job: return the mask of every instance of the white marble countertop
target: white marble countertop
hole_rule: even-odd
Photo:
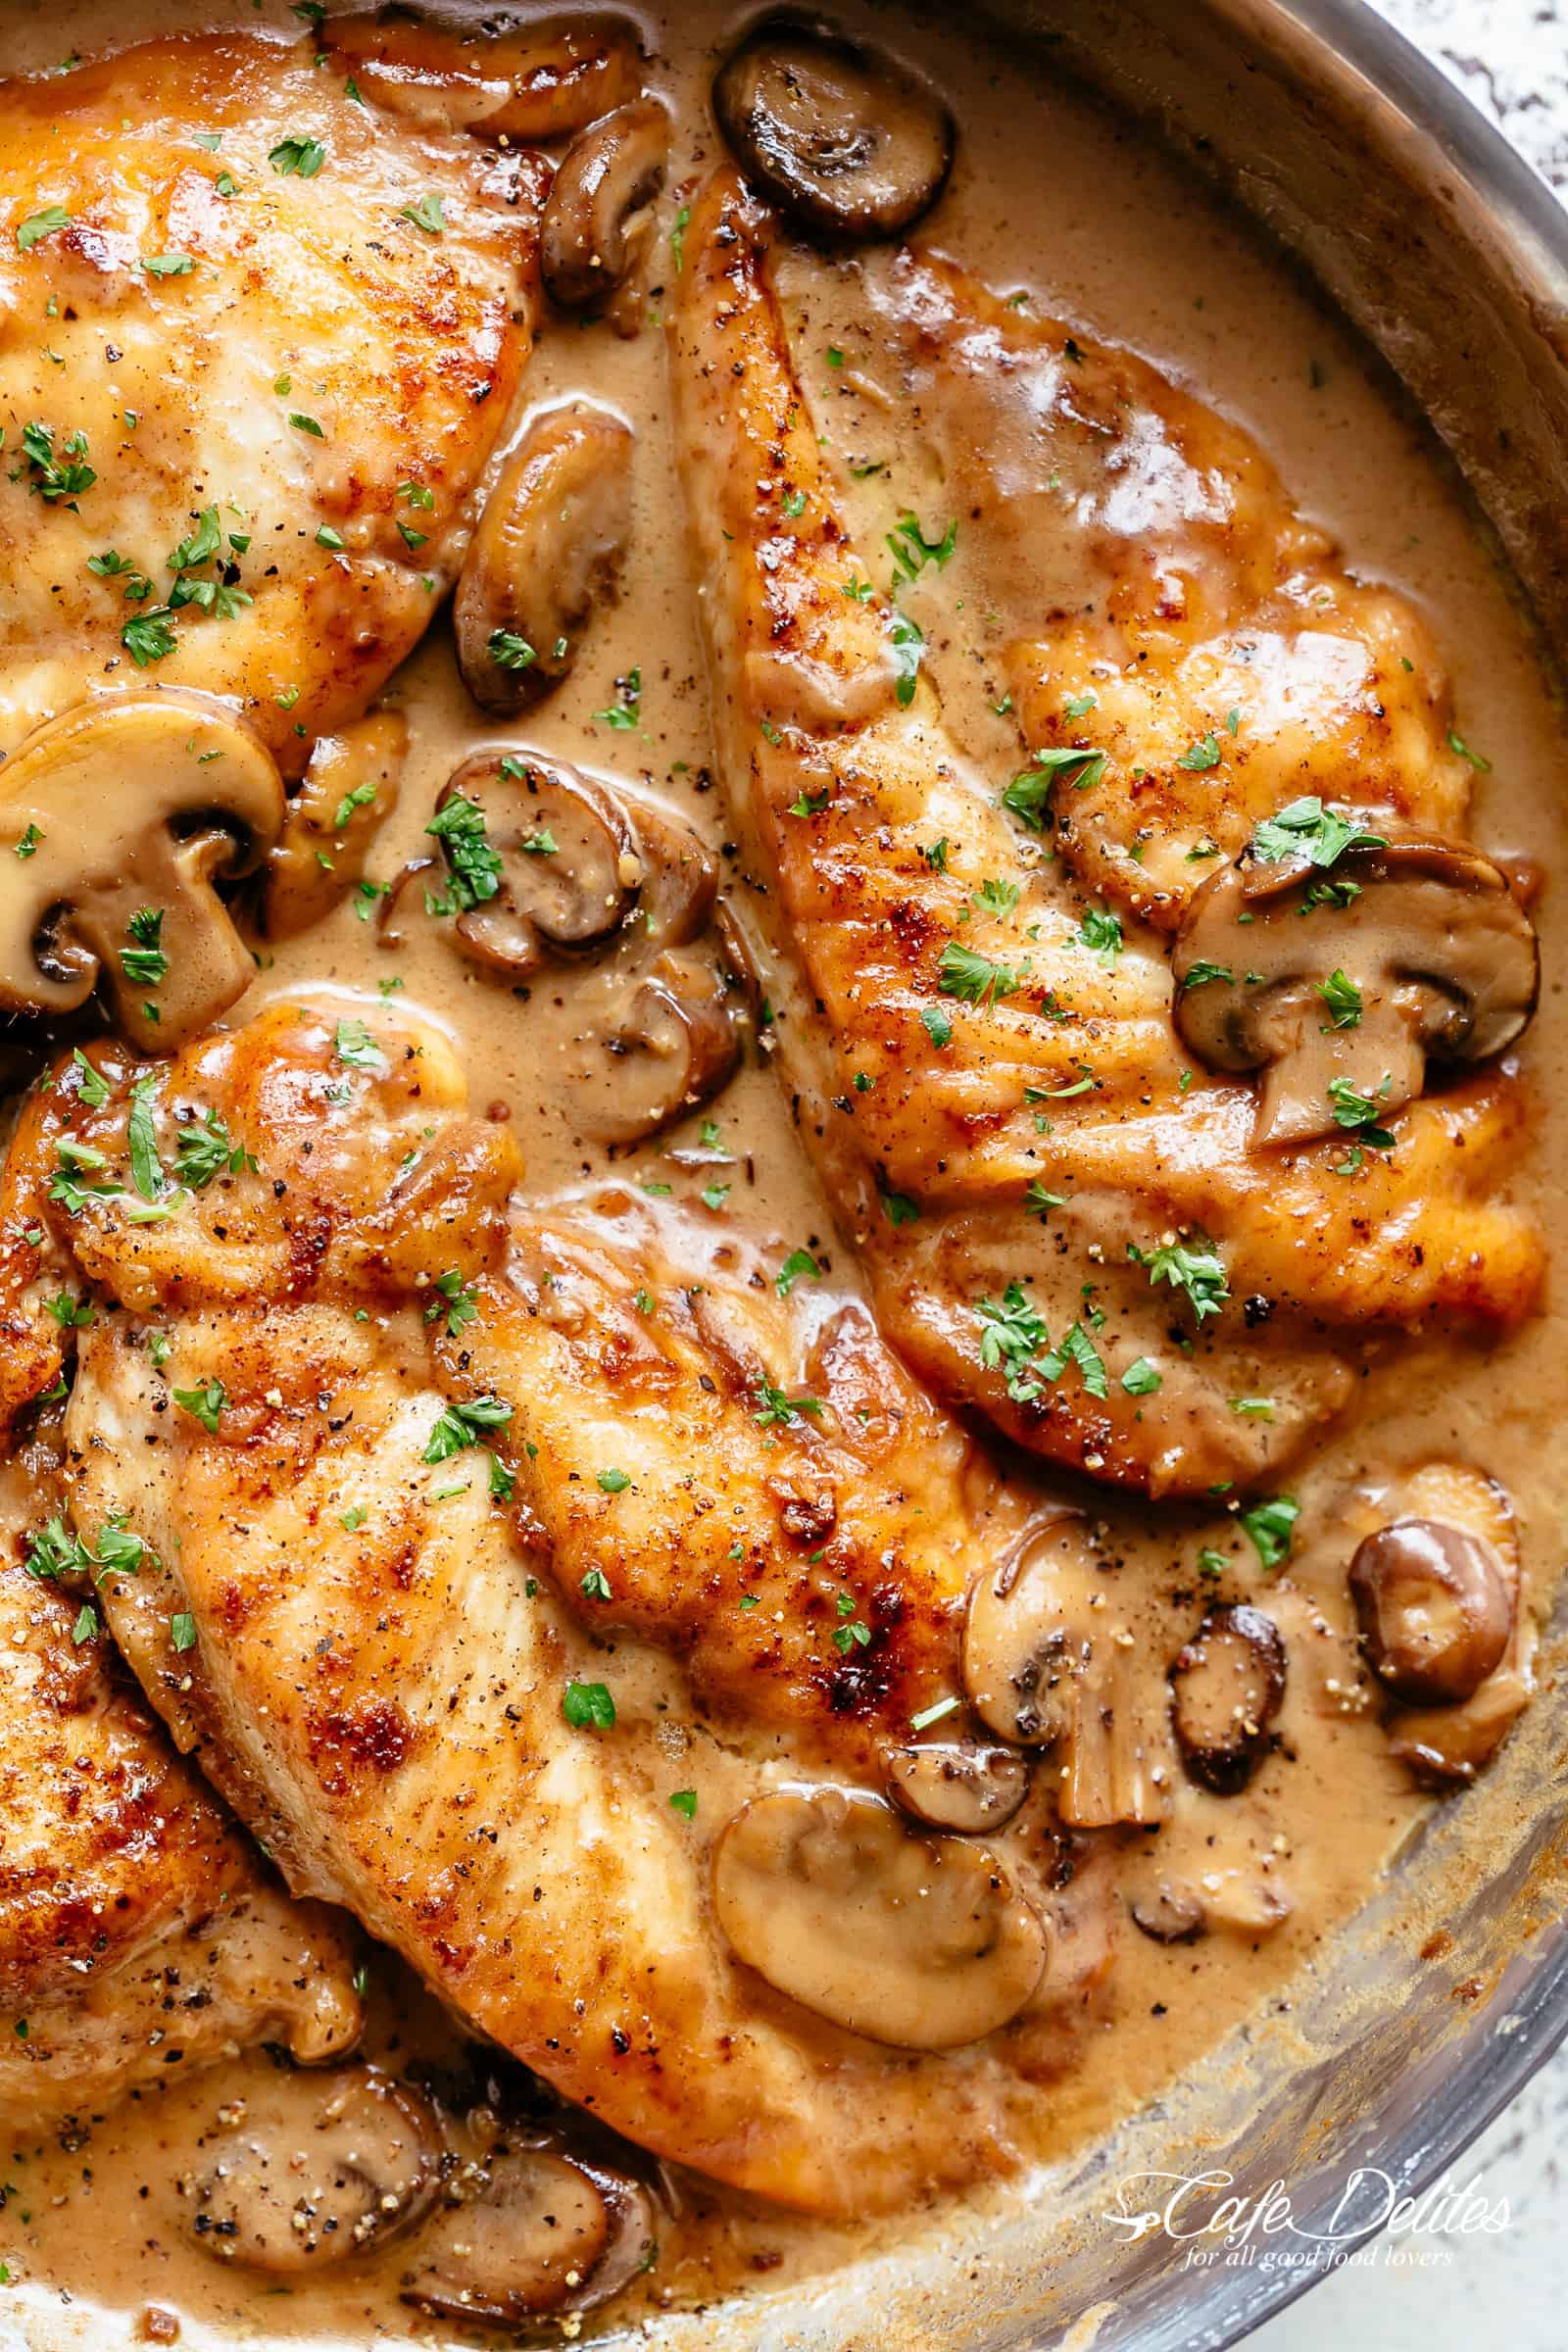
[[[1508,2201],[1510,2227],[1494,2235],[1456,2238],[1446,2261],[1425,2271],[1394,2267],[1384,2259],[1331,2276],[1250,2340],[1249,2352],[1317,2352],[1329,2344],[1353,2352],[1563,2352],[1568,2345],[1568,2053],[1565,2048],[1448,2176],[1459,2183],[1477,2177],[1488,2199]],[[1375,0],[1381,12],[1437,61],[1568,201],[1568,0]]]

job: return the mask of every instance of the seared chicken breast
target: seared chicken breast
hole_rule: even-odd
[[[733,174],[721,172],[695,205],[672,319],[677,422],[712,671],[722,769],[765,900],[779,1066],[844,1228],[866,1263],[883,1331],[937,1387],[1040,1453],[1137,1491],[1180,1495],[1259,1477],[1346,1400],[1365,1356],[1363,1335],[1455,1316],[1516,1322],[1537,1298],[1544,1263],[1540,1238],[1506,1196],[1527,1114],[1517,1084],[1494,1070],[1394,1115],[1389,1148],[1357,1151],[1345,1131],[1286,1151],[1254,1149],[1251,1085],[1199,1069],[1172,1027],[1172,976],[1162,941],[1083,893],[949,735],[907,613],[880,591],[852,537],[788,344],[770,268],[775,222]],[[1222,605],[1231,615],[1281,590],[1292,527],[1268,475],[1226,431],[1223,457],[1248,487],[1214,526],[1227,554]],[[1224,761],[1202,822],[1236,846],[1290,772],[1282,738],[1242,783],[1241,760]],[[1063,391],[1064,464],[1088,465],[1150,375],[1100,358],[1088,374],[1106,416],[1083,423]],[[1427,755],[1399,792],[1451,822],[1464,802],[1454,760],[1433,737],[1442,702],[1407,715]],[[1099,888],[1115,841],[1142,823],[1129,757],[1107,790],[1103,821],[1071,814],[1073,851],[1095,838]],[[1137,682],[1116,694],[1193,700],[1179,634],[1162,656],[1141,647]],[[1145,513],[1125,571],[1129,610],[1144,611],[1160,517]],[[1149,429],[1196,427],[1172,396]],[[931,266],[932,302],[959,303],[953,276]],[[941,311],[929,341],[908,329],[922,367],[941,349]],[[1298,555],[1327,578],[1327,554],[1305,533]],[[1178,512],[1169,529],[1182,547],[1199,527]]]
[[[753,1287],[756,1270],[660,1236],[619,1197],[512,1223],[518,1155],[506,1127],[467,1117],[458,1066],[433,1029],[284,1004],[161,1066],[99,1048],[91,1082],[74,1062],[29,1103],[6,1169],[10,1311],[40,1328],[43,1286],[85,1282],[106,1309],[79,1331],[68,1431],[73,1523],[130,1527],[158,1561],[103,1594],[116,1639],[155,1707],[278,1861],[293,1890],[341,1902],[414,1966],[463,2019],[630,2137],[723,2179],[810,2209],[885,2208],[1005,2163],[1020,2084],[1060,2067],[1106,1964],[1105,1890],[1093,1869],[1052,1887],[1055,1834],[1038,1810],[977,1900],[1004,1913],[973,1943],[895,1911],[870,1971],[936,1971],[941,2045],[888,2046],[787,1995],[802,1958],[773,1960],[716,1921],[709,1885],[726,1824],[827,1765],[873,1853],[853,1875],[860,1898],[882,1866],[942,1868],[880,1800],[879,1742],[957,1690],[959,1606],[973,1569],[1020,1541],[1026,1512],[891,1361],[858,1309],[811,1315]],[[64,1342],[43,1337],[24,1378],[54,1377]],[[68,1171],[99,1169],[85,1197]]]
[[[242,1831],[172,1746],[114,1654],[101,1619],[105,1589],[152,1567],[135,1533],[112,1516],[75,1532],[38,1504],[40,1482],[9,1465],[1,1500],[8,1556],[0,1570],[0,1675],[6,1735],[0,1772],[0,2129],[24,2135],[72,2116],[84,2121],[131,2088],[162,2084],[260,2041],[283,2042],[302,2061],[321,2060],[353,2044],[361,2022],[347,1924],[284,1894]]]
[[[9,587],[0,618],[0,750],[86,692],[151,683],[200,689],[239,701],[285,771],[299,773],[311,740],[356,714],[422,633],[463,558],[470,497],[505,423],[531,340],[540,183],[536,160],[375,110],[341,72],[318,71],[311,41],[243,33],[149,42],[63,74],[5,82],[0,110],[0,565]]]

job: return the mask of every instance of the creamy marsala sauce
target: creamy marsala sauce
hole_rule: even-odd
[[[1162,1830],[1088,1830],[1074,1866],[1101,1902],[1113,1955],[1028,2114],[1028,2157],[1045,2164],[1192,2071],[1228,2032],[1332,1960],[1332,1939],[1433,1802],[1399,1757],[1357,1638],[1347,1563],[1398,1481],[1425,1463],[1469,1465],[1499,1482],[1517,1514],[1523,1628],[1545,1608],[1568,1500],[1568,1461],[1554,1436],[1562,1333],[1540,1311],[1494,1342],[1431,1332],[1368,1356],[1348,1405],[1260,1490],[1299,1505],[1289,1546],[1270,1568],[1237,1524],[1254,1494],[1151,1506],[1080,1487],[1123,1618],[1147,1656],[1173,1659],[1215,1599],[1269,1611],[1287,1650],[1285,1690],[1248,1784],[1232,1795],[1193,1786],[1168,1748],[1171,1814]],[[1456,734],[1477,757],[1470,836],[1486,853],[1561,874],[1560,731],[1520,615],[1424,428],[1401,412],[1364,354],[1279,263],[1142,136],[963,24],[951,31],[844,8],[846,25],[895,42],[950,97],[959,131],[952,183],[916,235],[1031,315],[1064,318],[1088,341],[1126,346],[1252,436],[1355,578],[1393,585],[1420,610],[1451,680]],[[445,612],[377,698],[410,727],[398,803],[368,855],[373,881],[433,850],[424,828],[443,783],[476,750],[523,746],[652,797],[711,846],[772,1001],[808,1019],[769,962],[753,859],[724,802],[674,440],[666,329],[688,211],[722,147],[709,109],[712,71],[735,31],[730,11],[700,1],[644,15],[648,84],[674,112],[674,145],[646,263],[639,333],[542,312],[516,416],[586,393],[616,411],[635,434],[633,525],[617,597],[598,600],[564,682],[519,717],[490,724],[464,688]],[[649,1216],[702,1237],[686,1252],[754,1245],[768,1271],[808,1248],[823,1273],[810,1309],[864,1294],[767,1056],[753,1048],[718,1096],[650,1139],[614,1150],[582,1138],[567,1084],[605,973],[558,960],[516,990],[454,953],[450,922],[424,914],[416,879],[389,946],[351,899],[292,939],[261,944],[255,980],[227,1022],[305,994],[371,1021],[393,1001],[450,1037],[478,1108],[513,1126],[533,1210],[591,1196],[611,1174],[644,1187]],[[177,2323],[183,2343],[469,2340],[399,2300],[414,2241],[282,2278],[220,2261],[191,2235],[188,2182],[202,2136],[246,2103],[265,2108],[277,2063],[257,2050],[8,2143],[0,2216],[1,2310],[30,2342],[110,2344]],[[881,592],[884,537],[913,511],[931,543],[957,524],[950,562],[926,564],[906,591],[952,737],[1001,789],[1024,762],[1000,650],[1063,600],[1063,583],[1032,572],[978,493],[960,508],[946,473],[939,401],[900,406],[896,284],[872,305],[858,268],[803,246],[780,262],[779,281],[811,421]],[[538,2323],[588,2334],[643,2312],[808,2279],[905,2225],[798,2216],[667,2164],[654,2173],[658,2256],[606,2312]],[[433,2089],[455,2149],[483,2154],[486,2061],[396,1960],[370,1950],[366,2053]],[[287,8],[12,0],[0,27],[0,62],[11,74],[42,73],[170,30],[259,27],[310,41]],[[1549,936],[1540,1009],[1518,1052],[1532,1119],[1509,1188],[1548,1225],[1563,1167],[1562,985]],[[1018,1492],[1051,1491],[1051,1467],[1009,1449],[1005,1476]],[[50,200],[47,155],[31,194]]]

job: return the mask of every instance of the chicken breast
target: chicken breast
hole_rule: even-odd
[[[964,516],[961,555],[1005,639],[1003,665],[1026,755],[1083,752],[1043,798],[1042,821],[1082,888],[1170,931],[1206,876],[1250,842],[1259,821],[1300,797],[1318,795],[1448,838],[1465,834],[1475,769],[1456,742],[1448,683],[1423,619],[1403,595],[1349,577],[1329,535],[1299,515],[1270,461],[1241,428],[1132,355],[997,294],[946,257],[904,249],[856,271],[864,296],[864,349],[854,352],[857,377],[892,397],[938,469],[948,511]]]
[[[1508,1322],[1530,1311],[1543,1277],[1542,1242],[1506,1196],[1527,1109],[1514,1081],[1496,1071],[1418,1102],[1393,1122],[1393,1150],[1354,1152],[1342,1135],[1290,1150],[1254,1151],[1252,1088],[1195,1071],[1171,1025],[1171,975],[1162,942],[1077,890],[946,732],[909,615],[878,592],[849,528],[787,341],[769,264],[775,224],[731,172],[721,172],[695,204],[672,318],[677,422],[711,664],[722,772],[760,882],[753,914],[768,931],[778,1065],[841,1222],[867,1266],[881,1328],[948,1398],[979,1407],[1009,1437],[1100,1479],[1153,1494],[1196,1494],[1228,1481],[1256,1481],[1349,1395],[1373,1333],[1457,1315]],[[1281,524],[1258,489],[1255,527],[1275,532],[1261,569],[1274,579]],[[1245,572],[1249,527],[1234,514],[1223,527],[1233,565]],[[1451,805],[1453,772],[1433,755],[1430,803]],[[1155,532],[1144,514],[1133,568]]]
[[[341,73],[318,70],[310,41],[256,34],[153,41],[66,74],[4,83],[0,114],[0,416],[6,461],[0,480],[0,750],[86,691],[151,682],[198,688],[241,702],[288,775],[300,772],[312,739],[356,715],[423,632],[463,556],[470,497],[506,420],[529,346],[534,310],[539,164],[375,110]]]
[[[163,2083],[260,2041],[281,2041],[304,2063],[323,2059],[353,2045],[361,2023],[346,1923],[285,1896],[241,1830],[179,1758],[112,1652],[93,1592],[134,1575],[145,1554],[133,1528],[112,1519],[74,1535],[40,1506],[35,1462],[8,1464],[0,1496],[7,1554],[0,1572],[0,1666],[6,1731],[0,1788],[0,2129],[35,2133],[69,2116],[84,2121],[129,2089]],[[60,1578],[88,1581],[69,1597]]]
[[[74,1525],[124,1515],[158,1559],[103,1595],[118,1642],[154,1705],[303,1893],[342,1902],[415,1966],[462,2018],[633,2139],[746,2187],[815,2210],[885,2208],[1006,2164],[1023,2088],[1064,2066],[1108,1961],[1107,1890],[1093,1868],[1055,1875],[1052,1817],[1035,1806],[988,1882],[1015,1957],[1044,1933],[1045,1973],[943,2054],[885,2047],[793,1998],[736,1956],[710,1906],[714,1842],[744,1806],[824,1768],[911,1862],[922,1852],[877,1798],[879,1739],[957,1690],[959,1605],[970,1575],[1020,1538],[1024,1511],[886,1356],[862,1312],[758,1295],[757,1268],[653,1228],[619,1197],[511,1221],[518,1158],[507,1128],[467,1117],[459,1070],[436,1032],[390,1016],[284,1004],[160,1066],[95,1048],[93,1078],[74,1062],[28,1103],[5,1171],[8,1308],[40,1331],[29,1382],[70,1344],[38,1296],[63,1281],[88,1286],[106,1309],[80,1330],[68,1430]],[[927,1960],[913,1921],[896,1919],[872,1968],[938,1968],[987,1971],[993,1944]]]

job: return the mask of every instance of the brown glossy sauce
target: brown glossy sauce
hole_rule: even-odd
[[[1144,355],[1248,426],[1357,571],[1397,584],[1422,607],[1451,669],[1463,733],[1493,762],[1478,791],[1475,837],[1492,852],[1524,853],[1560,876],[1559,729],[1521,619],[1423,429],[1398,412],[1358,349],[1240,224],[1221,215],[1139,135],[965,35],[908,31],[905,45],[954,99],[961,158],[933,238],[982,275]],[[1160,1851],[1203,1882],[1279,1888],[1292,1909],[1278,1928],[1167,1945],[1123,1934],[1107,2010],[1074,2068],[1041,2094],[1038,2155],[1045,2161],[1181,2076],[1299,1970],[1331,1967],[1333,1930],[1356,1907],[1426,1807],[1343,1675],[1351,1627],[1331,1496],[1434,1455],[1480,1463],[1508,1489],[1519,1511],[1531,1606],[1544,1605],[1568,1506],[1568,1463],[1553,1440],[1561,1337],[1549,1313],[1490,1355],[1434,1347],[1367,1379],[1356,1407],[1292,1475],[1304,1540],[1271,1590],[1294,1639],[1279,1751],[1230,1809],[1183,1807]],[[398,808],[368,868],[382,878],[421,851],[433,799],[459,760],[485,743],[526,744],[655,794],[733,862],[712,756],[669,427],[659,294],[675,209],[712,145],[705,87],[728,12],[705,2],[650,18],[657,85],[677,109],[676,145],[644,332],[635,339],[549,320],[524,381],[526,408],[586,391],[620,411],[637,431],[635,528],[621,601],[594,619],[572,675],[523,725],[487,729],[462,688],[442,620],[381,699],[406,712],[413,736]],[[184,2237],[177,2182],[195,2133],[268,2073],[260,2053],[113,2113],[78,2143],[8,2150],[0,2251],[13,2273],[0,2306],[35,2345],[122,2341],[148,2303],[179,2313],[185,2343],[453,2340],[398,2304],[399,2250],[288,2288],[216,2265]],[[595,980],[552,970],[522,999],[457,959],[439,926],[416,917],[395,953],[346,905],[327,923],[270,951],[235,1018],[302,988],[375,1003],[386,989],[450,1031],[469,1071],[474,1102],[516,1123],[535,1203],[595,1186],[611,1165],[670,1184],[669,1214],[692,1213],[707,1174],[664,1155],[697,1143],[698,1119],[618,1157],[580,1141],[564,1116],[556,1080]],[[860,2250],[870,2233],[804,2222],[681,2177],[652,2274],[612,2314],[700,2302],[754,2278],[775,2290]],[[902,506],[932,514],[930,464],[901,445],[900,416],[864,381],[836,382],[825,354],[849,342],[858,281],[825,266],[795,265],[786,288],[819,429],[846,464],[884,463],[856,491],[866,545]],[[843,1293],[857,1284],[766,1068],[747,1067],[708,1110],[736,1164],[722,1216],[776,1251],[809,1243]],[[980,551],[961,541],[958,560],[920,587],[931,661],[955,737],[1004,773],[1017,748],[986,658],[998,589]],[[215,17],[199,0],[154,9],[73,0],[7,11],[2,64],[19,72]],[[1112,1535],[1127,1577],[1184,1596],[1164,1612],[1173,1650],[1200,1613],[1198,1548],[1225,1536],[1223,1509],[1145,1516],[1115,1505]],[[1548,920],[1546,988],[1524,1056],[1540,1102],[1540,1135],[1527,1176],[1548,1227],[1568,1162],[1562,1114],[1563,1006]],[[451,2059],[453,2036],[430,2003],[390,1966],[373,1987],[368,2050],[391,2065]],[[596,721],[634,667],[643,683],[634,731]],[[286,9],[225,14],[224,20],[292,25]]]

